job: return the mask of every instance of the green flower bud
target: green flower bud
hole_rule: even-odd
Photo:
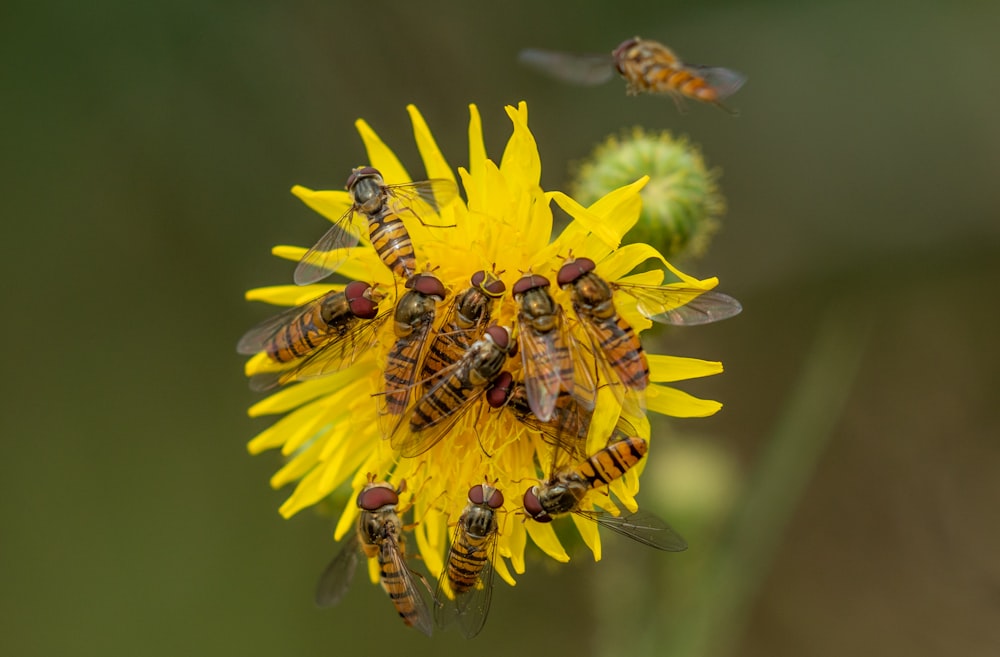
[[[650,181],[642,191],[643,209],[637,224],[625,237],[626,242],[651,244],[669,259],[701,256],[705,251],[712,235],[719,227],[719,218],[725,211],[725,201],[717,186],[718,170],[707,168],[699,148],[684,137],[676,138],[668,131],[648,133],[639,126],[619,137],[612,136],[596,148],[591,157],[580,165],[571,187],[571,195],[585,205],[589,205],[610,191],[634,181],[643,175],[650,175]]]

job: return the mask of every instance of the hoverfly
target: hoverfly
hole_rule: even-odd
[[[379,314],[378,305],[381,298],[368,283],[353,281],[340,292],[330,292],[312,301],[286,310],[260,323],[245,334],[237,345],[237,352],[248,356],[264,350],[273,362],[285,364],[301,359],[299,363],[279,372],[266,372],[252,376],[250,383],[252,390],[263,391],[293,381],[316,377],[351,366],[356,358],[374,343],[378,329],[388,316],[388,312]]]
[[[587,85],[601,84],[611,79],[616,72],[627,81],[627,95],[646,93],[671,95],[680,110],[683,97],[716,105],[727,110],[720,102],[735,93],[746,81],[746,76],[726,68],[686,65],[667,46],[655,41],[636,37],[620,43],[610,55],[576,54],[535,49],[525,49],[518,55],[521,62],[537,70],[568,82]]]
[[[372,476],[356,498],[360,511],[355,532],[323,572],[317,586],[316,601],[319,606],[325,607],[337,604],[346,592],[358,562],[359,546],[367,558],[376,558],[379,564],[381,584],[404,623],[430,636],[433,630],[431,613],[417,588],[413,574],[406,564],[402,521],[396,510],[403,484],[395,490],[388,482],[375,483]]]
[[[481,396],[500,373],[512,347],[510,331],[507,327],[494,325],[487,328],[483,336],[470,347],[457,362],[440,372],[436,380],[416,402],[408,414],[408,421],[401,422],[396,426],[391,439],[391,445],[405,457],[414,457],[424,452],[443,438],[451,429],[466,409]]]
[[[713,290],[704,291],[680,284],[654,286],[620,283],[609,283],[595,273],[595,262],[588,258],[579,258],[567,262],[560,268],[557,278],[559,286],[570,291],[574,311],[590,337],[595,350],[603,353],[607,362],[625,387],[639,391],[645,389],[649,382],[649,370],[646,356],[638,337],[632,328],[616,310],[612,292],[621,291],[636,298],[638,311],[653,322],[675,325],[696,325],[714,322],[734,316],[743,309],[735,298]]]
[[[741,304],[731,296],[712,290],[707,291],[681,283],[671,283],[664,285],[644,285],[629,283],[607,283],[594,272],[595,262],[588,258],[578,258],[567,262],[561,267],[557,280],[562,288],[573,284],[574,300],[579,289],[586,292],[580,296],[582,306],[588,303],[594,307],[608,300],[605,296],[587,298],[593,295],[602,295],[605,287],[628,294],[637,300],[637,310],[649,320],[662,324],[681,326],[690,326],[712,323],[735,316],[743,310]]]
[[[438,626],[444,627],[457,619],[461,632],[469,640],[477,635],[484,625],[489,611],[493,588],[493,567],[499,531],[496,515],[504,503],[504,497],[498,489],[488,484],[481,484],[471,487],[468,494],[469,502],[460,516],[454,539],[450,548],[445,568],[440,577],[435,598],[435,616]],[[444,587],[449,587],[454,597],[449,600]]]
[[[385,265],[399,278],[408,279],[416,273],[416,258],[411,239],[401,217],[402,212],[409,212],[422,222],[420,215],[426,208],[435,213],[458,196],[458,187],[453,181],[441,178],[410,183],[386,185],[380,172],[372,167],[354,168],[345,185],[354,203],[302,257],[295,270],[293,278],[296,284],[304,285],[321,280],[338,269],[350,254],[345,250],[358,244],[361,228],[354,220],[355,213],[366,217],[370,242]]]
[[[525,384],[514,381],[511,373],[503,370],[486,393],[486,402],[494,409],[507,408],[518,421],[539,434],[544,441],[568,454],[572,458],[586,458],[585,447],[590,425],[590,412],[579,400],[564,391],[560,391],[550,420],[544,422],[538,419],[530,409]]]
[[[518,345],[521,355],[528,403],[535,416],[544,423],[551,420],[561,391],[577,397],[589,405],[593,402],[594,384],[586,368],[575,368],[578,346],[575,339],[567,329],[563,310],[548,291],[549,281],[540,275],[527,274],[517,281],[512,289],[517,306]]]
[[[441,327],[430,344],[423,365],[421,379],[426,380],[432,379],[440,371],[458,361],[470,346],[482,336],[483,332],[490,322],[494,303],[505,293],[506,285],[493,273],[481,270],[473,274],[470,281],[471,286],[455,297],[445,315]]]
[[[526,490],[523,499],[523,507],[527,516],[538,522],[551,522],[555,516],[571,513],[593,520],[601,526],[648,546],[665,551],[684,551],[687,547],[686,541],[655,515],[643,511],[615,516],[603,511],[588,511],[580,509],[584,495],[601,485],[609,484],[622,476],[646,454],[648,446],[645,440],[634,435],[634,431],[624,420],[620,420],[607,445],[585,460],[569,466],[554,468],[548,480]]]
[[[406,284],[408,291],[399,299],[394,312],[394,330],[397,338],[389,352],[384,373],[385,391],[379,398],[379,418],[387,423],[382,426],[385,437],[391,436],[391,428],[407,407],[411,391],[420,372],[424,349],[436,315],[436,305],[445,298],[446,292],[442,282],[434,274],[424,273],[411,277]]]

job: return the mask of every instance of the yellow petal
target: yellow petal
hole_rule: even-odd
[[[700,399],[674,388],[653,384],[646,388],[646,402],[648,410],[670,416],[677,417],[705,417],[713,415],[723,406],[718,401]]]
[[[334,284],[332,285],[308,285],[304,286],[286,285],[263,287],[249,290],[244,294],[247,301],[260,301],[274,305],[287,306],[299,306],[318,298],[332,291],[343,291],[345,284]]]
[[[594,556],[594,561],[600,561],[602,556],[601,543],[597,523],[589,519],[574,513],[571,516],[574,523],[584,542],[591,550]]]
[[[296,184],[290,191],[312,209],[332,222],[338,221],[353,205],[353,201],[348,191],[338,191],[326,190],[316,191]],[[353,221],[364,221],[356,216]]]
[[[723,373],[723,366],[721,362],[656,354],[647,354],[650,371],[650,381],[655,382],[672,382],[697,378]]]
[[[362,119],[358,119],[354,124],[363,141],[369,158],[369,164],[381,173],[386,184],[397,184],[413,182],[411,178],[401,163],[389,147],[382,141],[371,127]]]
[[[536,142],[528,127],[527,105],[522,101],[517,109],[507,106],[505,110],[513,125],[513,131],[504,151],[501,161],[500,168],[501,173],[511,182],[512,187],[530,191],[539,185],[541,170],[541,165]]]
[[[428,178],[443,178],[455,181],[455,174],[444,158],[433,136],[420,112],[414,105],[410,104],[407,108],[413,127],[416,144],[424,164],[425,170]]]
[[[528,534],[536,545],[544,552],[557,561],[564,562],[568,562],[570,558],[565,551],[550,523],[541,523],[530,520],[526,520],[524,526]]]

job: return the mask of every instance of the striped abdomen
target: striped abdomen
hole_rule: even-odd
[[[675,92],[693,98],[709,102],[718,101],[718,95],[703,77],[697,75],[693,69],[687,67],[663,66],[658,64],[651,67],[646,76],[646,83],[651,91],[663,93]]]
[[[290,321],[266,342],[264,349],[271,359],[280,363],[286,363],[308,355],[334,338],[347,332],[357,320],[350,310],[343,293],[337,293],[327,305],[322,302],[313,303],[306,307],[303,312]],[[329,322],[324,317],[324,312],[329,318]]]
[[[649,382],[649,369],[648,362],[640,341],[633,329],[621,316],[616,313],[611,317],[593,320],[594,333],[598,339],[598,345],[607,361],[626,387],[638,390],[644,390]]]
[[[602,484],[608,484],[624,475],[626,471],[635,465],[647,452],[648,446],[645,440],[638,437],[626,436],[608,445],[588,458],[573,469],[574,474],[582,477],[589,487],[593,488]]]
[[[411,238],[404,224],[399,215],[391,210],[386,205],[378,212],[368,216],[369,238],[379,257],[388,268],[399,278],[408,279],[416,273],[416,258]]]
[[[474,587],[487,563],[489,557],[488,553],[491,540],[490,535],[479,537],[463,530],[460,533],[460,539],[452,547],[447,567],[447,573],[450,585],[454,593],[459,594],[466,592]]]
[[[377,556],[380,570],[380,580],[381,584],[404,623],[409,626],[413,626],[419,622],[420,610],[418,603],[414,598],[416,594],[413,590],[409,574],[402,571],[405,566],[401,558],[395,559],[393,552],[398,550],[402,558],[402,545],[397,545],[394,540],[386,538],[379,545],[379,551]]]

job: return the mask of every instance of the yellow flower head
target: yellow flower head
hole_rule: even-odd
[[[327,499],[346,481],[353,489],[334,532],[337,541],[350,533],[359,512],[354,496],[373,478],[407,485],[400,492],[400,510],[410,512],[413,538],[427,568],[435,578],[443,572],[451,532],[467,504],[470,487],[486,482],[504,494],[493,566],[502,579],[514,585],[514,573],[524,573],[527,538],[557,561],[569,560],[552,525],[526,518],[521,501],[526,488],[548,477],[558,448],[506,407],[492,408],[481,393],[462,409],[445,435],[427,449],[412,456],[402,454],[385,434],[399,429],[399,423],[385,423],[385,367],[398,338],[391,315],[376,323],[377,333],[347,368],[290,385],[251,407],[249,415],[287,414],[249,443],[251,454],[278,448],[288,460],[270,481],[275,488],[294,483],[295,489],[279,510],[285,518]],[[456,171],[446,162],[416,107],[407,107],[427,178],[460,181],[466,198],[442,204],[435,216],[401,213],[414,246],[420,273],[431,273],[445,285],[445,299],[439,302],[429,340],[437,334],[455,296],[468,289],[474,272],[487,272],[503,281],[506,291],[494,306],[491,321],[519,336],[519,304],[511,290],[528,273],[550,280],[549,290],[565,314],[568,331],[591,357],[596,347],[574,313],[570,291],[556,285],[558,272],[571,259],[589,259],[596,263],[595,273],[617,290],[630,285],[661,286],[665,267],[676,280],[678,306],[715,287],[717,279],[697,280],[673,268],[656,249],[643,243],[619,247],[622,237],[638,220],[645,176],[600,198],[587,208],[561,192],[546,192],[539,186],[541,166],[525,103],[505,109],[514,129],[498,164],[486,156],[478,108],[470,105],[469,166]],[[648,354],[649,380],[641,396],[614,394],[607,369],[594,369],[594,410],[588,412],[587,454],[603,448],[623,413],[640,438],[649,439],[649,426],[642,409],[682,418],[715,414],[722,404],[696,398],[663,384],[722,372],[721,363]],[[389,269],[364,236],[336,273],[372,285],[380,313],[391,312],[408,289]],[[635,510],[641,463],[608,486],[595,487],[583,500],[581,509]],[[412,182],[410,174],[366,122],[355,123],[367,150],[369,164],[381,173],[387,186]],[[248,299],[293,307],[345,286],[336,283],[261,288],[247,292]],[[341,218],[354,201],[347,191],[316,191],[296,186],[292,192],[332,222]],[[615,309],[637,334],[651,327],[650,312],[635,296],[615,293]],[[597,560],[601,557],[597,524],[572,514],[574,524]],[[246,371],[251,376],[283,369],[263,351],[249,360]],[[572,217],[571,223],[553,240],[552,200]],[[524,380],[524,362],[520,353],[503,364],[514,380]],[[294,247],[277,247],[274,254],[298,262],[307,250]],[[410,407],[432,383],[418,381],[408,399]],[[630,273],[641,264],[653,260],[648,272]]]

